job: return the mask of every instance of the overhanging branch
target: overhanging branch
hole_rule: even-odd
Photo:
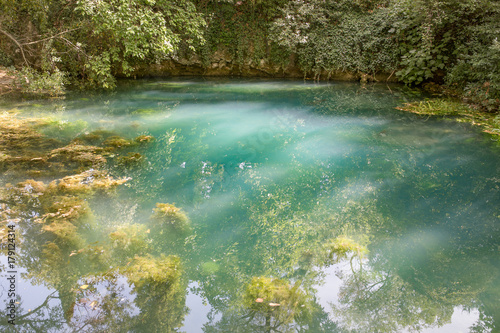
[[[30,65],[26,58],[23,47],[22,46],[11,34],[1,28],[0,29],[0,33],[4,34],[6,36],[14,42],[19,48],[21,52],[23,58],[27,66],[29,66]]]

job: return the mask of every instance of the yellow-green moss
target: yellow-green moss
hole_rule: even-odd
[[[181,233],[189,232],[191,229],[190,222],[186,214],[180,209],[171,204],[165,203],[157,203],[156,206],[153,210],[154,212],[152,217],[153,221],[155,221],[157,226],[166,227],[178,232],[183,232]]]
[[[63,196],[58,198],[47,210],[48,213],[44,214],[44,218],[50,220],[59,219],[63,219],[70,220],[74,222],[79,219],[90,214],[90,209],[86,201],[78,197],[74,196]]]
[[[123,255],[132,257],[139,254],[146,252],[148,249],[148,236],[149,230],[146,230],[146,226],[137,224],[131,224],[133,225],[119,226],[115,231],[111,232],[108,236],[111,241],[111,245],[115,252]]]
[[[140,135],[134,139],[135,142],[140,143],[148,143],[153,141],[156,139],[153,136],[149,135]]]
[[[396,108],[396,109],[421,115],[442,116],[453,116],[457,121],[464,122],[469,122],[475,125],[481,126],[484,132],[495,135],[500,135],[500,119],[497,114],[482,112],[458,100],[439,98],[409,103],[406,103],[402,106]]]
[[[162,254],[158,259],[150,255],[144,256],[136,256],[131,264],[123,270],[128,277],[130,282],[139,287],[145,284],[166,284],[173,283],[181,276],[181,271],[180,258],[176,256],[166,256]]]
[[[82,240],[78,234],[77,227],[66,219],[60,219],[42,227],[42,231],[53,233],[56,237],[55,242],[62,245],[67,246],[74,246],[76,247],[82,245]]]
[[[117,164],[123,167],[131,167],[139,165],[144,161],[144,157],[139,153],[135,153],[131,152],[126,155],[127,156],[122,156],[117,159]]]
[[[122,148],[130,146],[132,143],[132,142],[126,139],[119,136],[112,136],[108,138],[103,142],[103,145],[114,148]]]

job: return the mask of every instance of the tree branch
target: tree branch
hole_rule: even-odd
[[[0,28],[0,33],[2,33],[12,40],[19,48],[23,57],[24,60],[27,66],[31,66],[30,65],[25,56],[24,50],[21,44],[10,34],[4,30]]]
[[[46,40],[48,40],[53,39],[59,36],[67,33],[70,32],[80,29],[81,28],[76,28],[68,30],[56,34],[52,36],[47,37],[36,41],[19,44],[22,45],[30,45],[42,42]]]

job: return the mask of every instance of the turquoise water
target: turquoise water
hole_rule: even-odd
[[[48,237],[30,226],[30,218],[19,222],[23,242],[18,245],[20,258],[18,330],[45,332],[370,332],[497,332],[500,328],[500,150],[495,142],[472,126],[450,120],[417,116],[394,110],[396,106],[419,97],[399,86],[247,80],[181,80],[124,82],[116,92],[89,96],[74,94],[64,100],[4,103],[3,108],[18,107],[24,116],[51,116],[59,126],[43,128],[45,135],[67,142],[97,130],[112,132],[129,139],[148,134],[156,139],[148,144],[123,148],[107,156],[106,170],[116,178],[131,177],[112,194],[98,194],[85,199],[92,212],[88,226],[78,229],[85,241],[77,255],[59,261],[45,246]],[[141,258],[153,260],[173,255],[179,263],[175,280],[137,280],[125,271]],[[185,232],[154,226],[152,215],[157,203],[171,203],[188,216],[189,230]],[[132,245],[121,252],[114,248],[109,234],[124,229]],[[128,164],[120,158],[130,153],[141,153],[140,162]],[[2,302],[6,300],[7,280],[2,278]],[[155,269],[140,261],[141,271]],[[162,266],[160,272],[171,270]]]

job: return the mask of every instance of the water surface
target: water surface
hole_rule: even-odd
[[[416,96],[398,86],[288,81],[221,80],[179,80],[124,82],[116,92],[89,96],[74,94],[64,100],[2,103],[4,109],[17,107],[23,116],[52,116],[59,126],[44,128],[45,135],[67,142],[95,131],[110,131],[129,139],[148,134],[156,139],[146,145],[126,147],[107,157],[106,170],[115,177],[132,178],[112,195],[99,194],[85,199],[92,211],[88,228],[79,228],[83,242],[77,255],[61,259],[47,249],[47,236],[28,219],[18,222],[20,230],[17,331],[47,332],[384,332],[496,332],[500,326],[500,229],[500,150],[494,141],[472,126],[451,120],[416,116],[393,109]],[[177,275],[169,280],[136,280],[124,272],[140,258],[155,259],[178,258]],[[186,233],[155,229],[152,216],[156,203],[171,203],[187,214],[190,228]],[[113,247],[112,233],[124,232],[132,245],[121,252]],[[141,163],[128,164],[119,159],[129,153],[141,153]],[[7,300],[8,283],[5,277],[0,281],[2,302]],[[140,260],[144,272],[153,268]],[[5,255],[2,259],[4,274],[8,267]],[[4,174],[1,185],[13,180]]]

